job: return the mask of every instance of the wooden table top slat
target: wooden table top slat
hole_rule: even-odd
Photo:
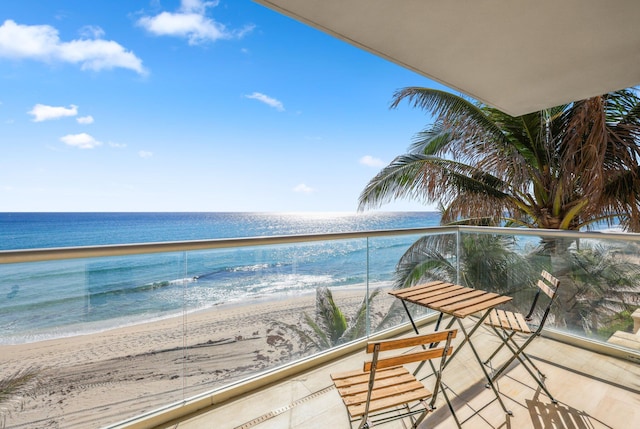
[[[438,308],[438,311],[442,311],[450,313],[460,310],[464,308],[474,306],[478,304],[483,303],[490,300],[495,297],[500,296],[498,294],[475,290],[477,291],[473,294],[468,294],[462,297],[458,300],[454,302],[444,303],[437,303],[437,305],[433,305],[434,309]]]
[[[474,313],[492,308],[498,305],[512,300],[512,297],[505,296],[495,293],[443,282],[435,281],[389,292],[392,295],[402,300],[423,306],[436,311],[462,318]]]
[[[494,307],[501,304],[511,301],[513,297],[498,295],[491,299],[479,303],[453,312],[448,314],[452,314],[456,317],[463,318],[480,311],[483,311]]]
[[[412,294],[408,294],[402,297],[403,299],[422,303],[425,302],[433,302],[448,298],[462,293],[461,290],[466,288],[462,287],[462,286],[450,284],[449,286],[445,287],[435,290],[421,291],[417,291],[417,293]]]
[[[422,284],[407,288],[391,291],[388,293],[400,298],[404,298],[415,295],[432,292],[437,293],[437,291],[448,288],[455,285],[448,283],[438,281],[436,282],[431,282],[426,284]]]
[[[450,306],[452,309],[458,308],[458,306],[465,306],[465,303],[475,298],[485,296],[486,292],[479,290],[468,288],[464,288],[466,289],[458,291],[458,293],[442,299],[433,300],[428,304],[432,308],[437,309]]]

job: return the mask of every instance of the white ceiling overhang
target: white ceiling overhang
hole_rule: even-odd
[[[336,0],[253,0],[265,6],[447,86],[514,116],[523,114],[640,84],[640,0]]]

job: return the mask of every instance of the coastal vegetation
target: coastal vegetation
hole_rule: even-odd
[[[273,324],[292,332],[299,338],[301,343],[306,345],[305,350],[313,349],[319,351],[352,341],[367,335],[368,322],[370,321],[370,310],[374,301],[381,291],[380,289],[373,290],[350,315],[337,305],[330,288],[323,286],[316,288],[315,310],[313,316],[305,312],[302,315],[303,321],[300,325],[296,324],[286,324],[280,321],[274,321]],[[385,321],[383,315],[377,315],[380,325]]]
[[[429,111],[435,118],[434,123],[418,134],[408,152],[397,157],[367,184],[359,199],[359,210],[377,207],[392,200],[404,198],[442,205],[442,224],[464,221],[468,223],[497,224],[535,228],[576,230],[588,228],[597,223],[619,224],[626,230],[640,233],[640,148],[637,141],[640,136],[640,98],[632,88],[513,118],[498,110],[447,92],[425,88],[409,87],[396,92],[391,105],[394,109],[405,99],[412,105]]]
[[[396,92],[391,104],[394,109],[404,100],[433,114],[434,122],[417,134],[407,153],[397,157],[368,183],[359,198],[359,210],[367,210],[397,199],[410,199],[440,206],[441,224],[518,227],[564,230],[588,230],[602,225],[615,226],[629,232],[640,232],[640,100],[634,87],[513,118],[496,109],[447,92],[409,86]],[[580,243],[570,238],[540,238],[540,244],[522,256],[518,256],[507,236],[465,235],[458,244],[451,236],[439,235],[418,239],[400,259],[396,268],[396,287],[406,287],[422,281],[435,279],[494,288],[514,296],[514,305],[523,300],[540,269],[548,270],[561,279],[563,285],[554,323],[589,334],[608,331],[607,326],[619,322],[619,315],[635,308],[640,285],[639,265],[621,257],[615,250]]]
[[[0,377],[0,428],[5,428],[5,417],[12,412],[15,408],[19,408],[22,398],[29,395],[37,387],[39,383],[40,370],[32,367],[28,367]]]
[[[458,282],[469,285],[480,284],[503,285],[523,284],[535,275],[535,271],[521,254],[514,250],[514,237],[506,235],[484,234],[463,234],[459,244],[456,235],[444,234],[446,235],[430,235],[422,237],[412,244],[402,256],[398,262],[396,268],[395,288],[409,287],[421,281],[427,275],[431,278],[449,282]],[[498,286],[497,292],[507,292]],[[462,266],[457,266],[458,260]]]

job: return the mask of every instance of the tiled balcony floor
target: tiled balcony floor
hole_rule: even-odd
[[[490,390],[485,387],[482,372],[469,347],[465,346],[446,369],[443,378],[450,391],[458,417],[463,420],[472,413],[472,409],[483,409],[480,413],[466,422],[464,428],[540,429],[544,428],[569,429],[615,429],[640,427],[640,364],[603,355],[542,337],[535,340],[529,347],[529,354],[547,377],[546,385],[560,403],[554,405],[520,365],[513,365],[497,383],[506,406],[513,412],[513,416],[506,416]],[[157,429],[251,428],[262,429],[307,428],[349,428],[347,413],[337,392],[333,387],[329,374],[360,368],[365,354],[360,352],[282,381],[274,385],[246,395],[239,399],[208,408],[188,417],[158,427]],[[442,396],[438,408],[419,427],[440,429],[456,427]],[[481,356],[487,357],[500,341],[489,330],[481,329],[472,338]],[[402,421],[381,426],[387,428],[405,428]]]

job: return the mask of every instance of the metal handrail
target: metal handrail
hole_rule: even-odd
[[[241,247],[257,246],[351,239],[405,235],[426,234],[438,234],[456,232],[469,232],[501,234],[512,233],[516,235],[553,237],[607,239],[640,242],[640,233],[593,232],[518,228],[462,226],[438,226],[432,227],[350,232],[271,236],[182,241],[70,247],[9,250],[0,251],[0,264],[5,264],[99,257],[201,250]]]
[[[429,233],[444,233],[457,231],[458,227],[428,227],[426,228],[413,228],[390,230],[310,234],[218,239],[128,244],[30,249],[10,250],[0,251],[0,264],[6,264],[28,262],[37,262],[53,260],[71,259],[112,256],[203,250],[240,247],[259,246],[324,241],[405,235]]]

